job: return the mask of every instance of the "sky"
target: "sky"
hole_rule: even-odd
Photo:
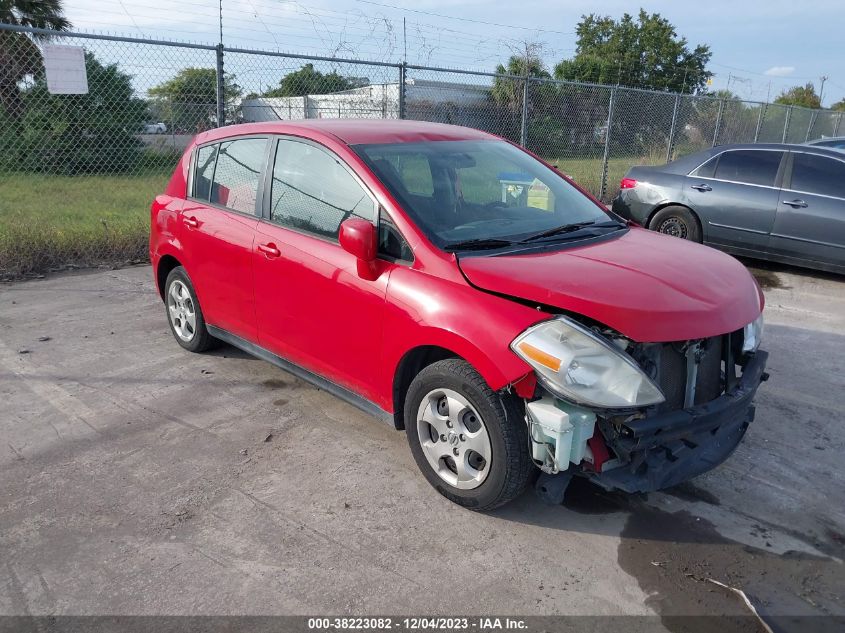
[[[841,36],[842,0],[674,0],[632,2],[569,0],[463,0],[459,2],[435,0],[222,0],[223,39],[226,46],[393,62],[406,60],[410,63],[489,71],[528,42],[539,44],[548,66],[573,55],[576,43],[575,27],[583,14],[596,12],[618,18],[625,12],[636,13],[640,7],[668,18],[690,45],[709,44],[713,54],[709,68],[715,74],[712,89],[726,88],[748,100],[772,99],[789,86],[814,82],[817,92],[825,75],[823,101],[826,106],[845,97],[845,50]],[[219,0],[64,0],[65,12],[76,30],[215,44],[219,38]]]

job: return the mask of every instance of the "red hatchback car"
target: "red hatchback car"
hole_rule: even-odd
[[[180,346],[197,353],[222,340],[275,364],[404,429],[416,462],[430,483],[450,500],[473,509],[491,509],[519,495],[539,468],[538,491],[557,502],[574,474],[610,490],[649,491],[671,486],[712,468],[731,455],[754,416],[753,396],[765,375],[766,352],[758,350],[762,328],[763,295],[749,272],[733,258],[714,250],[626,224],[553,168],[517,146],[492,135],[467,128],[411,121],[320,120],[231,126],[202,133],[188,147],[165,192],[152,205],[150,256],[171,329]]]

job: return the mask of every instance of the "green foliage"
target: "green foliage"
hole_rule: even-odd
[[[307,63],[299,70],[288,74],[280,80],[278,87],[267,90],[262,96],[269,97],[289,97],[316,94],[327,94],[340,92],[367,84],[342,76],[335,71],[326,74],[314,69],[313,63]]]
[[[803,86],[795,86],[783,92],[776,98],[774,102],[779,104],[786,105],[800,106],[810,108],[821,108],[820,98],[816,93],[812,83],[808,83]]]
[[[199,68],[191,67],[183,69],[172,78],[148,90],[148,94],[152,99],[151,109],[157,113],[156,120],[165,122],[169,127],[181,133],[195,133],[215,127],[217,110],[217,77],[215,68]],[[241,88],[236,84],[234,75],[226,73],[224,77],[224,92],[226,117],[228,121],[234,120],[236,112],[236,103],[241,94]]]
[[[141,144],[135,135],[146,117],[146,104],[134,96],[130,76],[120,71],[115,64],[104,66],[90,53],[86,53],[85,61],[88,78],[89,93],[80,95],[55,95],[48,92],[45,78],[39,77],[33,86],[21,92],[23,115],[16,119],[8,118],[3,127],[6,132],[0,139],[4,154],[21,170],[64,174],[125,172],[134,168],[141,151]]]
[[[657,13],[649,14],[641,9],[636,19],[627,13],[617,22],[610,17],[593,14],[583,16],[576,29],[577,37],[576,55],[571,59],[562,61],[554,68],[555,78],[562,80],[610,84],[685,93],[696,93],[704,90],[712,73],[705,69],[712,55],[708,45],[697,45],[691,50],[685,37],[678,37],[674,25]]]
[[[839,101],[831,105],[830,109],[836,111],[845,111],[845,98],[844,98]]]
[[[24,112],[18,84],[26,75],[34,75],[40,73],[42,69],[41,53],[34,41],[49,39],[45,36],[5,31],[0,31],[0,107],[9,117],[17,118]],[[0,23],[62,31],[70,28],[70,22],[63,16],[62,0],[0,0]]]

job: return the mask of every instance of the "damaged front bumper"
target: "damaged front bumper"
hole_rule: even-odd
[[[765,371],[768,354],[764,351],[757,351],[747,362],[737,385],[731,390],[710,402],[689,408],[634,421],[623,426],[611,437],[605,432],[605,438],[625,464],[620,467],[605,471],[589,473],[590,478],[606,489],[618,489],[628,492],[649,492],[676,485],[716,467],[732,454],[754,418],[755,409],[753,399],[761,382],[767,378]]]
[[[588,477],[603,488],[633,493],[654,491],[673,486],[712,469],[727,459],[736,448],[754,417],[753,399],[760,384],[768,377],[765,371],[768,354],[764,351],[759,351],[747,357],[741,377],[720,396],[708,402],[687,408],[621,422],[597,416],[594,432],[588,441],[583,461],[577,455],[578,425],[570,410],[565,435],[574,435],[571,449],[568,444],[564,447],[573,458],[564,467],[565,453],[555,453],[554,467],[550,467],[549,458],[544,465],[538,460],[536,436],[545,429],[547,435],[553,435],[550,415],[543,419],[536,414],[538,410],[529,405],[528,423],[531,429],[535,460],[544,472],[538,484],[538,490],[556,488],[561,499],[566,485],[573,475]],[[549,445],[550,453],[556,452]]]

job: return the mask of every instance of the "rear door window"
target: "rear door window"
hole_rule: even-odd
[[[790,189],[795,191],[836,197],[845,199],[845,162],[822,156],[805,153],[794,153],[791,184]]]
[[[737,150],[721,153],[715,172],[715,179],[747,184],[767,186],[774,186],[777,176],[783,152],[775,151],[751,150]]]
[[[211,191],[210,202],[243,213],[255,214],[258,185],[262,171],[268,140],[263,138],[251,138],[220,142]]]

